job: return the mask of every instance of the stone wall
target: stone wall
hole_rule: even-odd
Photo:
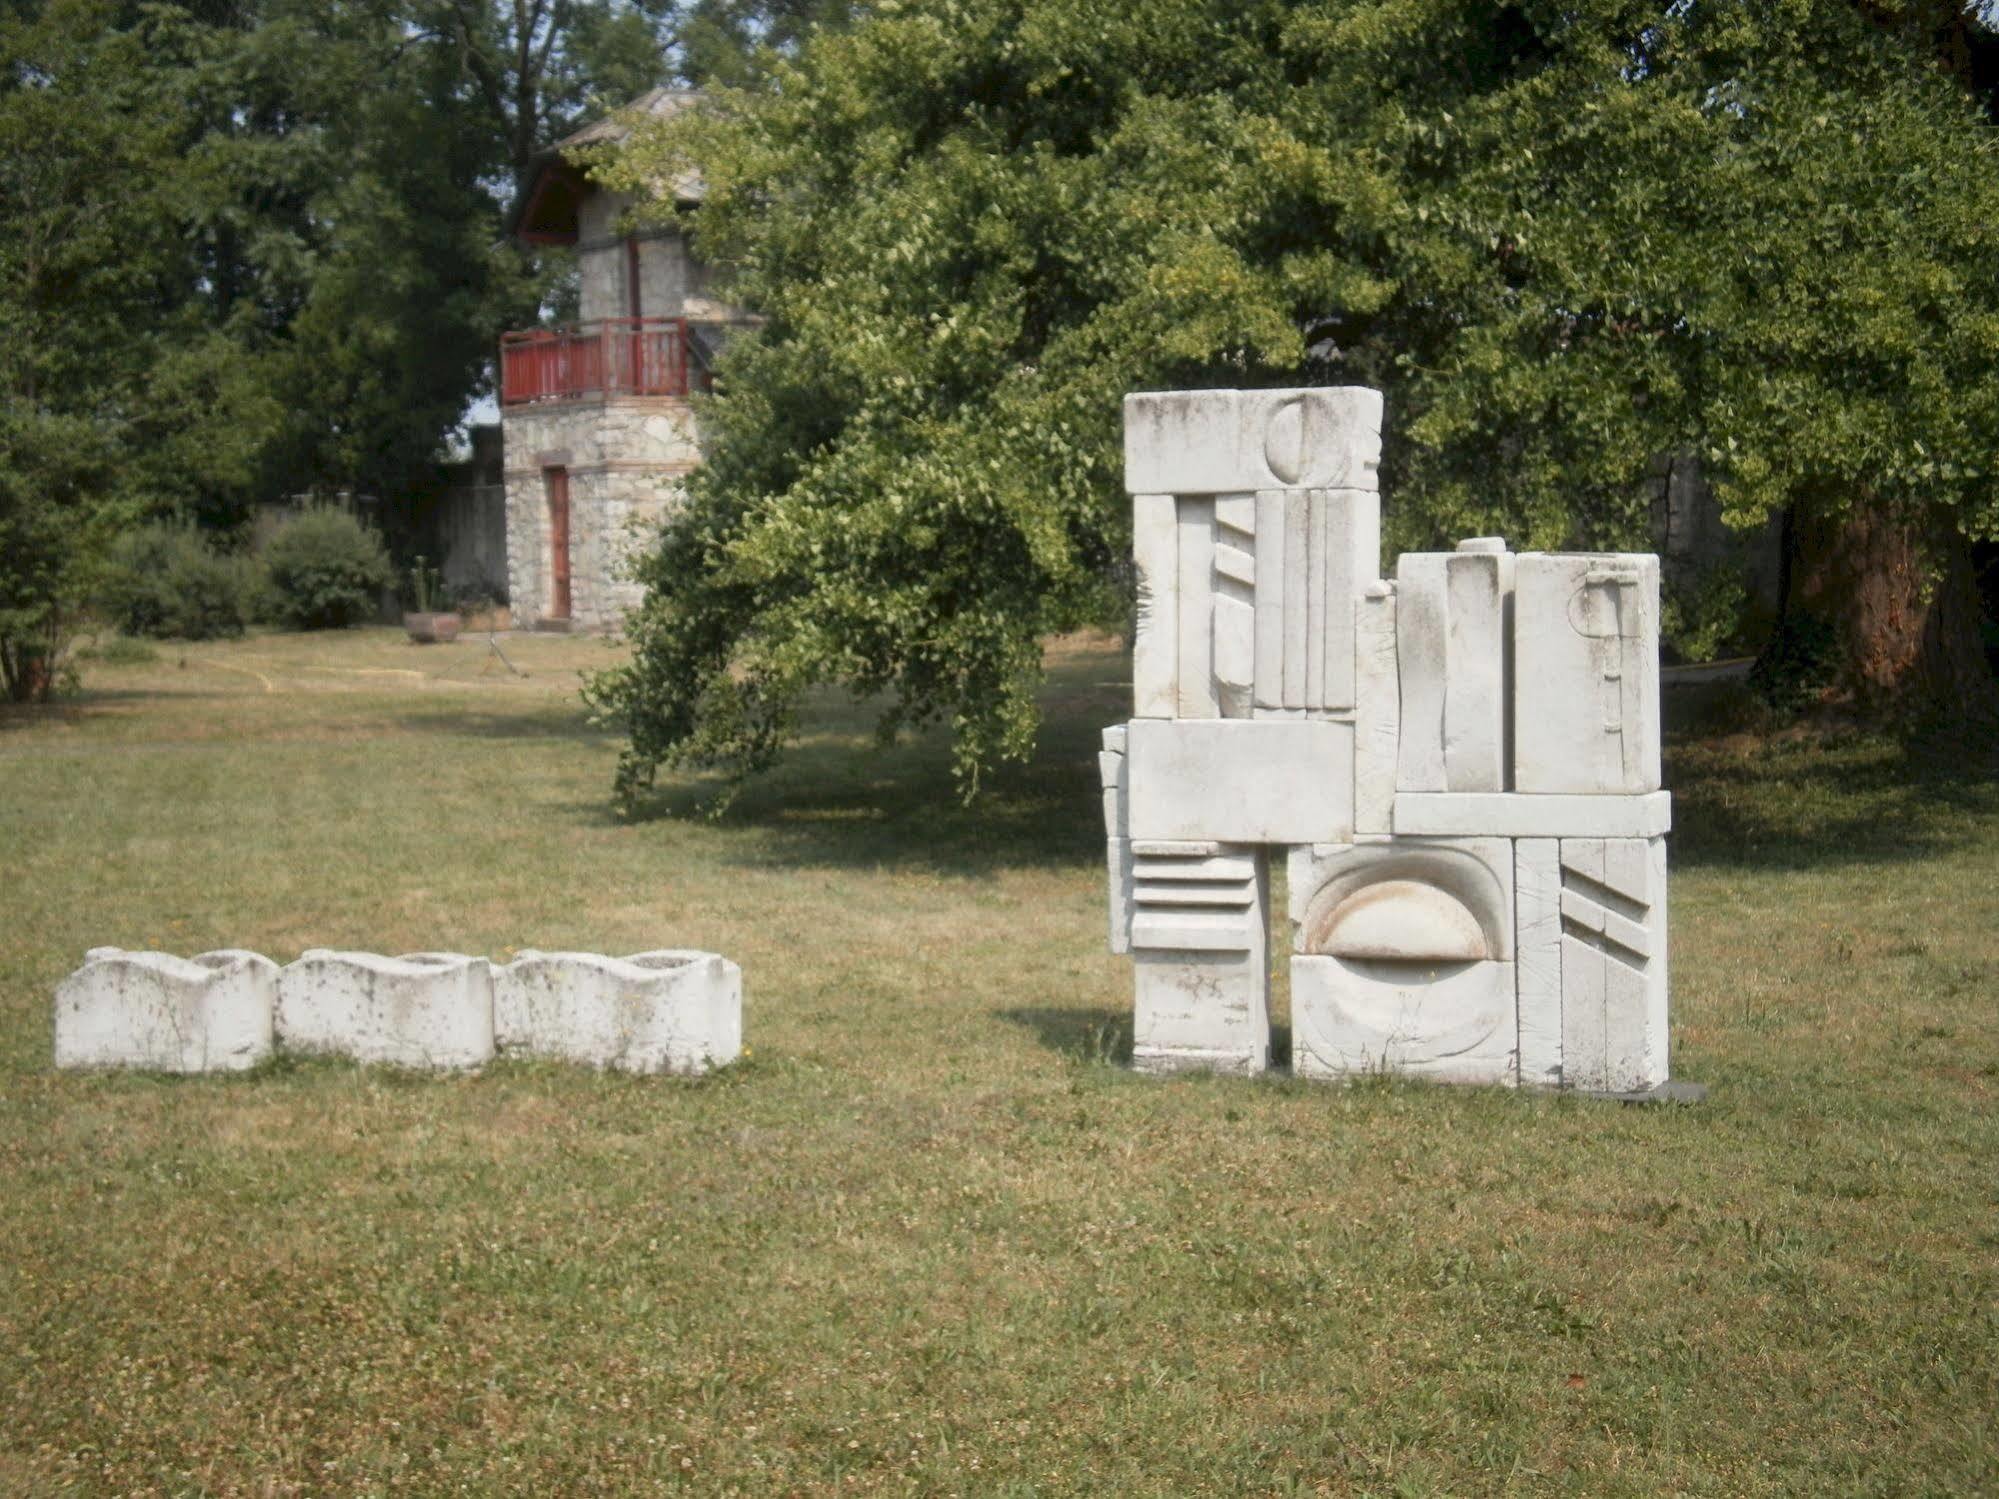
[[[686,401],[669,398],[625,398],[509,408],[505,413],[507,564],[509,594],[517,623],[528,626],[552,617],[554,560],[547,491],[547,470],[558,467],[567,471],[570,500],[571,625],[579,629],[614,630],[644,592],[628,575],[629,563],[679,502],[682,479],[700,461],[692,412]]]
[[[704,302],[690,309],[688,303],[705,297],[709,278],[707,269],[693,260],[682,232],[670,227],[643,227],[636,232],[639,249],[640,306],[635,310],[630,304],[626,230],[621,221],[631,201],[622,194],[593,192],[586,194],[578,208],[580,297],[579,316],[584,321],[639,315],[661,317],[689,315],[712,316],[714,310]]]

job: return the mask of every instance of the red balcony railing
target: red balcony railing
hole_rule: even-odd
[[[691,342],[686,319],[648,317],[605,319],[568,328],[505,333],[501,340],[502,405],[620,395],[680,396],[709,387],[707,372]]]

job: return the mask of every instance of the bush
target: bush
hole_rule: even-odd
[[[1712,662],[1741,640],[1744,633],[1744,619],[1752,599],[1741,578],[1740,566],[1732,561],[1688,571],[1678,570],[1666,579],[1662,604],[1662,635],[1669,651],[1682,663]]]
[[[284,523],[265,546],[263,560],[272,595],[271,606],[278,621],[301,629],[342,628],[375,617],[381,594],[393,582],[393,570],[381,539],[346,512],[330,507],[314,507]]]
[[[127,635],[198,640],[240,635],[251,615],[253,582],[247,561],[219,553],[201,533],[186,525],[158,522],[120,536],[112,547],[99,601],[111,622]]]

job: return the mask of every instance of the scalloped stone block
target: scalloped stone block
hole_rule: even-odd
[[[691,950],[656,950],[620,959],[587,953],[526,951],[492,973],[494,1035],[499,1049],[640,1073],[699,1074],[737,1060],[742,1049],[742,988],[740,967],[716,954]]]
[[[123,1067],[178,1073],[237,1071],[252,1067],[270,1054],[279,969],[259,954],[235,950],[213,951],[188,959],[160,952],[100,948],[89,951],[83,965],[59,984],[54,1001],[55,1061],[58,1068]]]
[[[314,949],[284,969],[279,978],[276,1029],[279,1046],[289,1049],[345,1056],[358,1061],[437,1069],[477,1067],[491,1059],[494,1052],[492,969],[485,958],[446,953],[419,953],[390,958],[374,954]]]

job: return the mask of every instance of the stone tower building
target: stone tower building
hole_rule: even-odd
[[[501,341],[501,410],[504,435],[508,585],[515,621],[526,628],[612,630],[644,591],[624,575],[629,558],[678,500],[682,478],[700,461],[688,395],[707,386],[709,360],[736,313],[707,297],[708,276],[677,227],[628,228],[621,222],[633,199],[591,183],[574,159],[582,148],[622,139],[629,131],[623,116],[589,125],[544,152],[516,216],[515,233],[529,244],[575,246],[580,268],[580,319],[572,326],[509,333]],[[661,89],[636,100],[631,110],[664,118],[693,104],[695,94]],[[689,177],[671,185],[677,202],[689,206],[700,198],[700,182]]]

